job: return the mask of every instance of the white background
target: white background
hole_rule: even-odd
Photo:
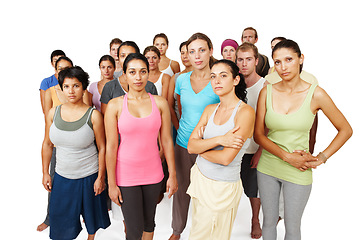
[[[8,1],[0,3],[0,67],[1,92],[0,97],[2,105],[1,117],[2,155],[0,163],[1,197],[0,213],[3,222],[1,227],[3,236],[12,236],[7,239],[23,239],[27,237],[34,239],[46,238],[45,234],[35,232],[36,227],[45,217],[47,194],[42,186],[41,159],[40,153],[44,130],[44,122],[39,99],[39,87],[42,79],[53,74],[53,69],[50,64],[50,53],[56,49],[62,49],[77,64],[90,74],[91,81],[98,81],[100,76],[98,62],[101,56],[109,53],[109,43],[112,38],[117,37],[124,41],[131,40],[137,42],[141,50],[150,45],[155,34],[162,32],[166,33],[169,39],[169,48],[167,56],[180,62],[178,46],[196,32],[203,32],[211,38],[214,46],[214,56],[220,60],[220,47],[223,40],[230,37],[241,43],[241,34],[244,27],[252,26],[258,30],[259,38],[257,45],[261,53],[266,54],[271,61],[270,41],[273,37],[282,36],[295,40],[299,45],[305,57],[304,69],[317,77],[321,86],[327,91],[354,129],[354,135],[344,147],[330,159],[327,164],[314,171],[314,181],[312,193],[304,214],[302,230],[304,239],[354,239],[358,237],[359,209],[359,155],[357,149],[359,145],[359,120],[358,105],[360,40],[358,3],[350,0],[335,1],[153,1]],[[336,133],[330,122],[320,112],[318,135],[315,149],[316,153],[325,149]]]

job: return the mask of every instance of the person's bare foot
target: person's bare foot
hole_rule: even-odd
[[[176,235],[172,234],[168,240],[180,240],[180,235]]]
[[[262,232],[261,227],[259,221],[252,221],[251,234],[251,238],[254,239],[258,239],[262,237]]]
[[[42,222],[39,226],[38,224],[37,231],[41,232],[47,228],[49,226],[47,224],[43,223]]]
[[[90,235],[89,233],[88,235],[88,239],[86,240],[94,240],[95,238],[95,234]]]

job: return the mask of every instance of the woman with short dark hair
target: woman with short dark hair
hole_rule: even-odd
[[[43,185],[46,190],[52,193],[50,201],[50,239],[75,239],[82,229],[79,215],[83,217],[88,233],[88,239],[94,239],[96,231],[100,228],[106,229],[110,224],[106,203],[106,196],[103,191],[105,187],[105,137],[103,119],[101,113],[84,103],[83,96],[89,83],[89,75],[79,67],[73,67],[60,71],[59,76],[59,83],[67,102],[51,109],[46,117],[45,136],[42,147]],[[49,165],[54,145],[56,145],[56,165],[53,183],[49,173]]]

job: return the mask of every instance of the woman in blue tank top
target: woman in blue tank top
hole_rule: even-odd
[[[213,49],[211,41],[205,34],[199,33],[194,33],[189,39],[186,44],[190,62],[193,67],[193,71],[186,73],[180,75],[177,80],[175,90],[177,97],[179,106],[180,118],[178,133],[176,140],[175,151],[175,159],[176,169],[179,186],[178,190],[174,195],[172,213],[172,223],[173,233],[168,240],[178,240],[186,225],[190,198],[186,193],[186,191],[190,183],[190,170],[195,162],[196,154],[188,154],[187,147],[189,138],[194,128],[198,122],[202,113],[207,105],[219,102],[219,98],[212,90],[210,82],[210,62],[213,60],[212,55]]]
[[[232,228],[236,215],[242,192],[242,184],[239,175],[242,157],[249,142],[244,143],[248,138],[252,136],[255,119],[255,112],[253,108],[246,104],[246,85],[243,76],[239,74],[239,69],[234,62],[227,60],[220,60],[214,64],[211,70],[211,84],[214,91],[220,98],[220,103],[209,105],[205,108],[199,122],[192,133],[189,140],[188,149],[190,153],[198,154],[195,165],[191,168],[191,182],[187,192],[191,197],[193,206],[192,217],[192,224],[189,239],[230,239]]]

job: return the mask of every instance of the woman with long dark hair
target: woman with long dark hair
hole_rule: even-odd
[[[329,157],[339,150],[352,134],[351,126],[326,92],[316,84],[310,84],[301,79],[301,74],[304,58],[297,43],[291,40],[284,40],[276,44],[272,52],[275,68],[282,80],[277,83],[268,85],[261,91],[258,99],[254,139],[263,149],[257,169],[258,184],[264,217],[262,232],[264,240],[273,240],[277,239],[276,227],[279,215],[279,198],[281,186],[283,188],[285,220],[285,239],[301,239],[301,218],[311,192],[312,182],[312,169],[326,162]],[[309,132],[313,124],[315,116],[320,109],[339,132],[325,150],[321,152],[315,157],[309,153]],[[265,128],[269,129],[268,134],[265,133]]]
[[[220,98],[220,103],[208,105],[205,109],[201,117],[199,122],[192,133],[189,140],[188,149],[189,153],[198,154],[195,165],[191,168],[191,182],[187,192],[191,196],[193,209],[192,214],[192,224],[189,239],[230,239],[232,228],[236,215],[242,192],[242,185],[239,174],[240,170],[242,157],[249,142],[244,143],[247,139],[251,137],[253,132],[255,120],[255,112],[253,108],[246,104],[246,86],[244,78],[235,63],[229,60],[220,60],[213,65],[211,69],[211,84],[214,91]]]
[[[139,53],[133,53],[127,56],[123,65],[124,75],[130,90],[123,96],[110,100],[105,115],[106,143],[106,158],[109,188],[109,195],[112,201],[121,206],[126,225],[126,240],[148,240],[153,238],[155,223],[155,211],[164,176],[157,141],[159,135],[169,171],[169,177],[167,181],[167,189],[169,199],[177,189],[177,184],[174,159],[174,149],[171,134],[170,110],[166,99],[160,96],[154,96],[146,92],[145,87],[148,81],[149,73],[149,63],[145,56]],[[121,137],[120,146],[118,142],[118,133]]]

